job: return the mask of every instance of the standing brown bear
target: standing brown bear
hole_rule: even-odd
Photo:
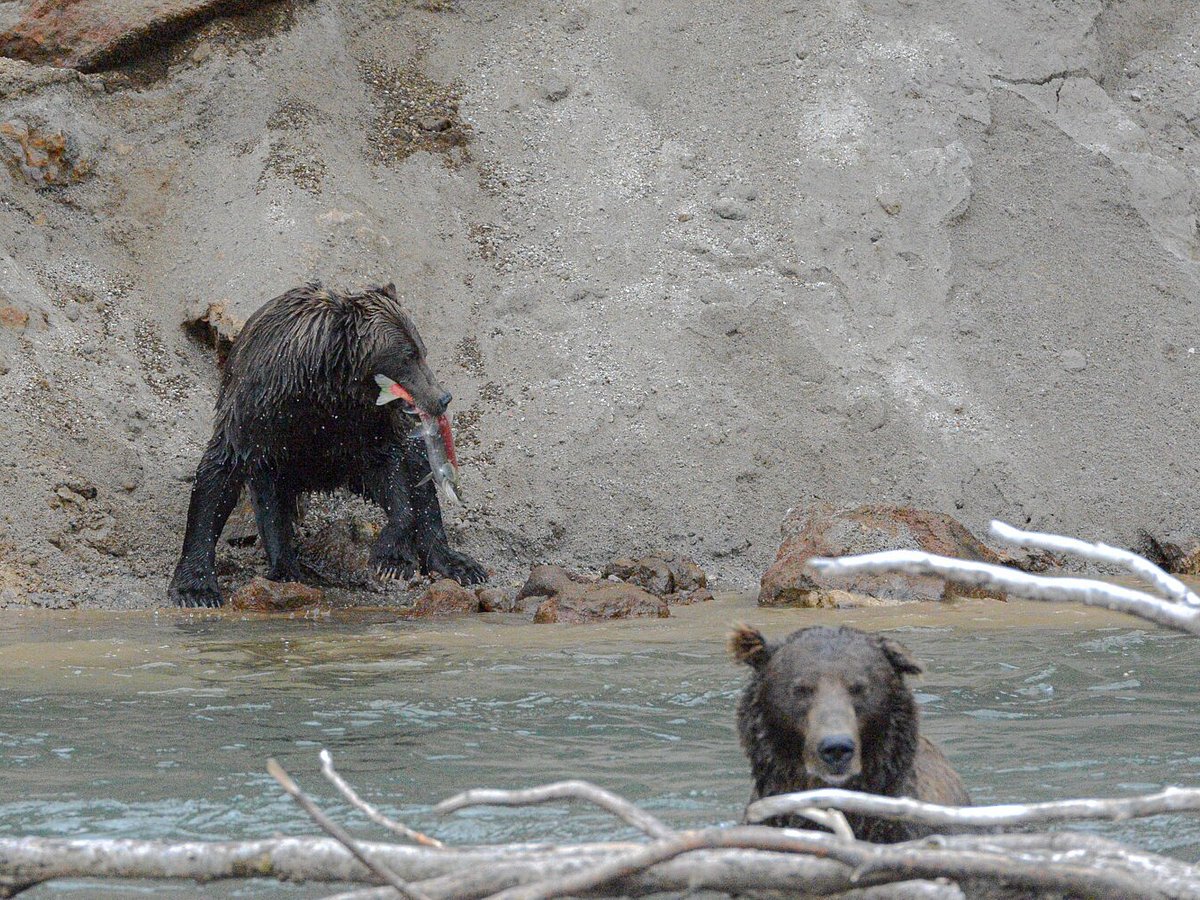
[[[902,645],[890,639],[845,627],[814,627],[795,631],[780,642],[768,642],[758,630],[739,625],[729,637],[731,655],[754,670],[737,708],[740,741],[750,761],[755,784],[751,799],[824,787],[838,787],[887,796],[904,796],[946,805],[969,805],[969,798],[960,778],[934,743],[918,734],[918,711],[903,675],[920,673],[922,668]],[[896,842],[928,834],[928,830],[910,824],[854,815],[846,816],[857,838],[875,842]],[[786,817],[769,823],[811,828],[807,821]]]
[[[425,447],[413,433],[412,411],[377,405],[378,388],[373,378],[381,373],[404,387],[428,416],[441,415],[452,399],[427,366],[425,345],[391,284],[356,294],[339,294],[314,283],[288,292],[266,303],[250,317],[227,356],[217,403],[214,433],[199,464],[191,496],[182,553],[169,588],[169,597],[180,606],[221,606],[215,570],[215,545],[245,483],[249,486],[271,579],[286,581],[302,579],[292,539],[300,494],[345,488],[381,506],[388,519],[372,550],[373,566],[385,577],[435,571],[466,584],[486,581],[486,572],[476,561],[449,548]]]

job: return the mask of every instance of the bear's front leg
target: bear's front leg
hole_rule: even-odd
[[[168,590],[169,600],[182,607],[219,607],[223,603],[216,576],[216,543],[227,520],[237,502],[242,486],[243,476],[237,465],[230,461],[220,447],[214,443],[208,447],[199,465],[190,498],[188,516],[182,552]]]
[[[444,539],[443,541],[430,543],[422,554],[422,570],[428,574],[440,574],[464,585],[482,584],[488,580],[488,574],[482,565],[468,555],[451,549]]]
[[[379,577],[388,580],[401,578],[407,580],[416,573],[418,566],[417,552],[412,540],[411,524],[389,520],[377,538],[371,552],[371,560],[372,566]]]
[[[415,518],[403,475],[405,463],[403,449],[398,442],[386,446],[364,471],[361,483],[353,485],[356,492],[382,508],[388,516],[388,521],[375,541],[371,553],[371,566],[381,579],[410,578],[416,573],[419,563],[413,538]]]
[[[481,584],[487,581],[488,575],[484,567],[470,556],[450,548],[441,513],[437,490],[433,480],[424,441],[411,439],[406,442],[404,484],[414,516],[414,540],[423,572],[430,575],[437,574],[450,578],[463,585]]]

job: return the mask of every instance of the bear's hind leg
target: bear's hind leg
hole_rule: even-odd
[[[255,472],[250,478],[251,495],[258,527],[268,562],[268,579],[275,581],[301,581],[301,569],[297,559],[294,544],[294,525],[296,517],[298,492],[276,471],[266,469]]]
[[[190,499],[183,549],[168,590],[168,598],[177,605],[185,607],[219,607],[222,603],[215,570],[217,540],[238,499],[243,481],[243,475],[239,467],[218,444],[210,444],[198,467]]]

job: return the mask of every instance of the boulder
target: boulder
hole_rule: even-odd
[[[533,622],[541,624],[556,623],[577,624],[616,619],[647,617],[660,618],[670,617],[669,607],[665,601],[635,586],[626,583],[601,581],[591,585],[574,588],[547,598],[537,607]]]
[[[203,343],[216,349],[222,359],[227,355],[234,341],[244,326],[245,320],[230,309],[230,302],[225,300],[206,303],[202,301],[190,307],[184,322],[184,327],[195,337]]]
[[[516,602],[535,596],[547,597],[571,590],[573,585],[586,585],[592,583],[587,579],[557,566],[539,565],[533,567],[527,580],[515,597]]]
[[[479,598],[474,590],[462,586],[450,579],[441,579],[429,586],[417,599],[413,606],[405,611],[405,618],[438,618],[479,612],[481,607]]]
[[[1187,576],[1200,576],[1200,538],[1190,533],[1175,533],[1160,537],[1143,532],[1140,544],[1134,550],[1172,574]]]
[[[248,0],[232,4],[226,0],[18,0],[17,20],[0,35],[0,56],[46,65],[94,71],[135,55],[144,48],[231,9],[248,9],[263,4]]]
[[[0,123],[0,149],[5,161],[14,172],[36,187],[60,186],[84,180],[91,172],[91,164],[82,154],[76,141],[61,129],[43,122],[13,118]]]
[[[651,593],[662,596],[678,593],[688,593],[707,586],[707,578],[704,572],[693,560],[670,551],[654,551],[639,559],[621,558],[615,559],[606,566],[602,573],[602,577],[615,577],[623,581],[637,585]]]
[[[313,533],[300,539],[301,556],[309,566],[329,580],[350,585],[366,586],[375,584],[376,578],[370,559],[371,549],[378,530],[372,523],[356,515],[324,523]],[[251,516],[246,533],[252,538],[258,535]]]
[[[582,623],[624,618],[645,617],[665,618],[670,616],[667,602],[633,584],[611,580],[592,581],[556,566],[536,566],[514,600],[516,607],[520,608],[522,601],[537,598],[539,602],[534,615],[535,623]]]
[[[476,586],[475,592],[479,602],[480,612],[501,612],[510,613],[518,611],[515,596],[497,588],[486,586]]]
[[[690,591],[680,592],[675,592],[667,595],[663,598],[669,606],[684,605],[691,605],[697,603],[710,601],[714,599],[713,593],[707,587],[702,587]]]
[[[901,602],[944,599],[950,596],[1005,598],[1002,593],[947,584],[942,578],[895,573],[842,576],[819,575],[807,569],[808,560],[817,556],[832,557],[899,549],[920,550],[945,556],[1004,565],[1008,561],[987,547],[950,515],[912,508],[877,505],[837,510],[825,503],[789,511],[781,527],[783,540],[775,561],[762,576],[759,606],[847,606],[845,594],[865,595],[882,601]]]
[[[271,612],[291,611],[305,608],[320,604],[324,598],[324,593],[319,589],[296,582],[277,582],[258,576],[235,591],[230,600],[230,608],[237,610],[249,610]]]
[[[675,581],[673,573],[664,560],[653,557],[646,557],[636,560],[621,558],[613,560],[602,570],[602,576],[606,578],[612,577],[629,584],[636,585],[657,596],[663,596],[675,592]]]

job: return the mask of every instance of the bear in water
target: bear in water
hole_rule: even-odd
[[[356,294],[338,294],[315,283],[289,291],[265,304],[249,318],[226,359],[217,403],[214,433],[200,461],[191,495],[182,553],[169,588],[169,597],[180,606],[218,606],[222,603],[215,572],[215,545],[245,482],[249,487],[272,581],[302,580],[293,540],[298,498],[302,493],[346,488],[383,507],[388,520],[371,550],[374,567],[384,577],[411,575],[415,570],[440,573],[467,585],[486,581],[486,572],[476,561],[449,548],[427,454],[419,437],[413,437],[413,410],[400,410],[401,402],[378,407],[375,375],[382,374],[405,387],[427,416],[441,415],[452,399],[427,366],[425,345],[391,284]]]
[[[890,639],[845,627],[813,627],[796,631],[780,642],[768,642],[758,630],[740,625],[729,637],[731,655],[754,670],[739,702],[737,716],[741,744],[750,761],[755,785],[751,799],[825,787],[838,787],[894,797],[904,796],[945,805],[969,805],[969,798],[960,778],[934,743],[919,735],[917,706],[903,676],[923,671],[903,646]],[[859,840],[897,842],[925,835],[930,829],[906,823],[848,814],[848,822]],[[813,828],[812,823],[798,817],[780,817],[767,824]]]

